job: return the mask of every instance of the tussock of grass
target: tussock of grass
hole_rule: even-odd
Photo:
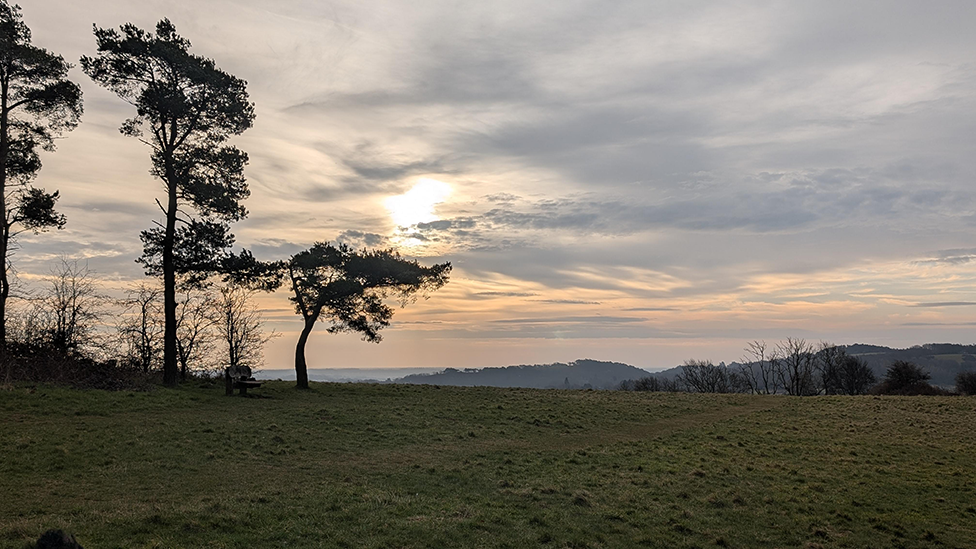
[[[803,398],[336,384],[320,384],[303,393],[284,383],[267,383],[260,399],[225,398],[221,389],[186,388],[145,392],[104,392],[10,386],[0,392],[0,547],[20,548],[49,527],[73,531],[85,547],[527,547],[935,547],[976,545],[976,470],[971,463],[976,451],[976,400],[970,398],[846,397]]]

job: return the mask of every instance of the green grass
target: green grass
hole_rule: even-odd
[[[300,392],[283,383],[269,383],[255,392],[269,398],[226,398],[221,388],[160,389],[149,393],[114,393],[42,387],[0,390],[0,547],[22,548],[49,527],[73,531],[86,548],[149,547],[974,547],[976,538],[976,397],[829,397],[807,398],[341,384],[313,384],[312,391]]]

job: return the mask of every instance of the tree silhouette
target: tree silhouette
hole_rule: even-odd
[[[269,290],[288,284],[293,294],[290,299],[305,322],[295,350],[295,367],[298,388],[308,389],[308,379],[305,348],[309,335],[318,320],[329,322],[329,333],[359,332],[366,341],[377,342],[381,340],[380,330],[389,325],[395,310],[384,301],[391,296],[404,305],[419,294],[424,295],[445,285],[452,267],[449,262],[426,267],[413,260],[405,260],[395,250],[357,251],[343,244],[316,243],[310,248],[292,256],[289,260],[271,263],[259,263],[247,252],[237,257],[226,270],[236,281]]]
[[[161,292],[155,285],[143,283],[126,292],[127,297],[118,302],[123,310],[117,330],[123,352],[123,361],[129,365],[138,365],[146,374],[158,364],[159,350],[159,340],[164,331],[160,323],[158,302]]]
[[[815,358],[814,347],[801,338],[788,338],[779,344],[775,352],[776,356],[772,360],[776,366],[775,368],[780,384],[788,395],[799,396],[811,396],[819,392],[814,374],[815,370]]]
[[[218,338],[221,342],[223,350],[223,363],[232,368],[243,366],[256,369],[263,360],[263,346],[278,334],[268,334],[263,331],[263,317],[253,302],[254,290],[235,286],[229,286],[220,289],[219,295],[214,302],[213,306]]]
[[[910,394],[914,391],[916,394],[929,386],[927,382],[931,379],[931,375],[914,363],[902,360],[895,360],[887,369],[880,388],[882,394]]]
[[[9,256],[17,235],[26,230],[37,232],[51,228],[62,228],[66,218],[54,210],[59,192],[48,193],[31,185],[41,166],[38,148],[53,152],[55,138],[75,127],[82,113],[82,93],[80,87],[66,78],[70,65],[60,56],[31,44],[31,31],[23,22],[19,6],[9,4],[7,0],[0,0],[0,260],[3,264],[0,276],[0,357],[5,352],[7,303],[10,291],[8,276]]]
[[[39,309],[37,316],[43,318],[37,329],[50,347],[62,354],[75,353],[87,347],[91,349],[98,340],[97,327],[104,312],[103,303],[106,298],[98,293],[93,277],[93,273],[86,264],[79,266],[77,262],[62,257],[52,270],[48,288],[35,304]]]
[[[156,25],[155,34],[144,31],[131,24],[122,25],[119,30],[94,28],[98,51],[95,57],[81,57],[82,68],[88,76],[136,108],[136,116],[125,121],[120,129],[124,135],[136,137],[151,148],[152,175],[161,180],[166,194],[165,203],[156,200],[166,220],[141,234],[145,252],[140,260],[150,276],[162,276],[164,295],[164,384],[175,385],[178,379],[176,317],[176,275],[187,274],[190,282],[198,281],[217,270],[224,253],[234,241],[227,223],[242,219],[247,212],[239,203],[250,194],[243,173],[248,155],[234,147],[223,145],[229,137],[240,134],[253,124],[254,106],[249,101],[245,82],[217,68],[212,60],[189,53],[190,42],[177,34],[175,26],[165,18]],[[187,206],[199,216],[193,217]]]
[[[758,394],[774,394],[778,391],[777,360],[776,352],[770,349],[769,345],[763,340],[755,340],[748,343],[745,349],[747,356],[742,359],[743,364],[739,367],[741,378],[751,392]]]

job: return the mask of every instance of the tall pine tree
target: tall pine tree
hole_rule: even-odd
[[[140,235],[146,247],[141,261],[150,275],[163,277],[164,289],[164,384],[175,385],[178,380],[176,305],[176,280],[178,274],[186,274],[194,281],[218,270],[221,257],[234,241],[227,223],[242,219],[247,213],[240,203],[249,193],[243,171],[248,158],[245,152],[224,143],[232,136],[240,134],[253,125],[254,107],[249,100],[245,82],[217,68],[213,60],[191,54],[189,41],[179,35],[171,21],[162,19],[152,34],[131,24],[122,25],[119,30],[94,27],[98,55],[81,58],[82,68],[88,76],[136,108],[136,115],[122,123],[121,133],[139,139],[151,148],[152,174],[162,182],[166,198],[157,200],[165,219]]]
[[[50,228],[62,228],[66,218],[54,210],[59,192],[49,193],[32,185],[41,165],[38,149],[54,151],[54,138],[76,127],[82,112],[82,95],[80,87],[66,78],[70,66],[62,57],[31,44],[31,32],[23,21],[19,6],[0,0],[0,217],[0,260],[3,264],[0,276],[0,357],[5,353],[7,302],[10,292],[9,278],[10,254],[17,235],[26,230],[37,232]]]

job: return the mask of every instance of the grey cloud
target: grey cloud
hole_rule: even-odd
[[[474,219],[469,217],[463,217],[424,223],[418,223],[416,226],[418,230],[425,231],[443,231],[449,229],[469,229],[475,227],[476,223]]]
[[[357,176],[372,180],[395,180],[419,173],[443,173],[447,171],[439,161],[416,161],[403,164],[370,163],[362,159],[348,158],[344,160],[345,165],[353,170]]]
[[[517,292],[495,291],[486,291],[482,292],[478,292],[471,295],[481,297],[530,297],[538,295],[538,294],[530,292]]]
[[[483,198],[489,202],[498,203],[511,203],[519,200],[522,198],[520,196],[510,193],[494,193],[496,194],[485,195]]]
[[[568,304],[595,305],[599,305],[601,302],[593,301],[580,300],[566,299],[542,299],[538,300],[532,300],[532,301],[541,303],[560,304]]]
[[[352,178],[343,178],[342,184],[318,185],[310,185],[301,192],[301,198],[307,201],[327,203],[351,196],[381,194],[395,194],[400,190],[396,185],[387,181],[367,180]]]
[[[342,150],[335,146],[321,142],[316,148],[325,154],[335,158],[343,165],[352,171],[352,176],[344,178],[348,182],[355,182],[364,179],[375,181],[395,181],[412,175],[430,173],[453,173],[457,171],[446,166],[446,158],[414,159],[391,153],[391,148],[373,140],[362,140],[350,150]]]
[[[390,244],[389,237],[375,233],[351,230],[341,232],[336,239],[337,242],[349,245],[355,248],[366,247],[374,248],[381,247],[388,247]]]
[[[607,201],[596,198],[537,202],[528,209],[517,209],[506,207],[493,208],[479,215],[456,220],[445,220],[416,226],[420,233],[452,233],[451,229],[462,228],[467,230],[464,236],[484,238],[490,233],[531,230],[578,232],[584,234],[623,235],[668,228],[696,231],[744,230],[758,233],[801,229],[827,217],[838,220],[836,213],[831,211],[833,201],[840,199],[802,191],[787,190],[782,192],[765,194],[741,193],[729,197],[723,202],[713,200],[697,199],[670,202],[666,204],[652,205],[620,201]],[[458,244],[465,245],[464,238],[456,238]],[[870,204],[862,201],[862,206]]]
[[[942,250],[935,253],[935,257],[917,260],[912,263],[916,265],[935,265],[939,264],[954,265],[964,264],[976,260],[976,248],[968,249],[956,249]]]
[[[531,164],[561,172],[575,181],[584,181],[590,184],[629,184],[681,179],[692,173],[717,167],[714,156],[708,153],[697,141],[697,136],[707,133],[699,116],[691,113],[665,111],[651,107],[627,107],[602,105],[589,107],[555,108],[544,118],[497,129],[487,134],[468,137],[467,148],[510,156]]]
[[[927,302],[919,303],[911,305],[913,307],[936,308],[943,307],[968,306],[972,306],[976,305],[976,302],[964,301],[958,301],[954,302]]]
[[[976,322],[910,322],[900,324],[901,326],[912,327],[918,327],[959,326],[976,326]]]
[[[285,259],[301,251],[304,248],[299,244],[282,239],[271,238],[258,240],[248,245],[247,249],[253,253],[257,258],[264,261]]]
[[[581,323],[614,324],[639,323],[648,320],[644,318],[627,317],[605,316],[567,316],[563,317],[539,318],[528,318],[500,319],[492,322],[502,324],[562,324]]]

